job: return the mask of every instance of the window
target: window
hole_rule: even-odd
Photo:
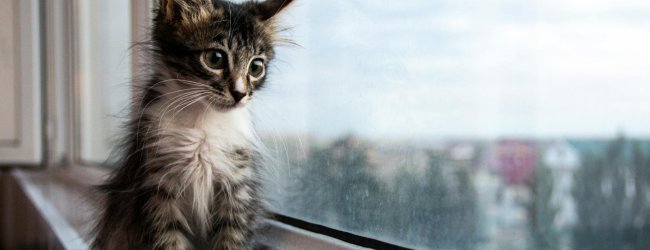
[[[131,34],[131,1],[127,0],[93,1],[79,0],[74,2],[76,18],[76,32],[77,88],[78,93],[77,108],[77,120],[79,124],[78,139],[78,157],[82,162],[99,163],[106,161],[115,141],[115,137],[120,132],[120,128],[127,115],[131,96],[131,52],[130,47],[132,43]]]
[[[329,1],[297,1],[282,21],[292,28],[282,34],[301,46],[281,47],[267,87],[256,94],[253,109],[258,129],[270,152],[268,195],[277,213],[370,238],[419,249],[544,249],[641,248],[650,244],[650,111],[649,64],[650,52],[650,3],[638,0],[610,1],[482,1],[416,0],[397,2],[366,0],[333,0]],[[98,163],[106,161],[131,98],[131,45],[134,22],[131,15],[132,0],[93,1],[76,0],[74,4],[76,79],[77,161]]]
[[[254,103],[258,127],[274,159],[270,195],[280,213],[349,232],[414,248],[469,249],[545,249],[642,248],[650,245],[650,188],[650,89],[647,85],[650,51],[650,18],[648,1],[469,1],[423,0],[394,2],[363,0],[299,1],[285,21],[294,27],[286,34],[302,46],[282,48],[272,80]]]

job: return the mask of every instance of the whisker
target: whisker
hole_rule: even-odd
[[[170,108],[177,103],[183,102],[183,101],[192,96],[200,92],[201,91],[188,91],[188,93],[184,93],[179,95],[174,98],[172,98],[170,102],[166,105],[163,107],[161,115],[159,117],[158,116],[159,122],[163,122],[165,120],[163,118]],[[145,136],[149,136],[149,131],[151,127],[150,126],[145,134]]]
[[[165,119],[164,119],[168,112],[175,108],[174,106],[178,104],[183,103],[189,100],[192,100],[194,96],[196,96],[202,94],[201,92],[195,91],[194,92],[186,93],[179,96],[164,107],[163,111],[159,117],[158,116],[159,121],[158,126],[162,126],[165,121]],[[150,132],[151,126],[150,126],[145,134],[148,138]],[[154,151],[156,152],[159,150],[157,149]]]
[[[200,90],[202,89],[189,88],[191,89],[183,89],[163,94],[149,101],[141,110],[137,121],[136,129],[135,142],[139,142],[141,133],[139,132],[141,125],[142,118],[143,118],[145,113],[148,109],[149,106],[156,101],[166,96],[178,93],[182,93],[185,92],[190,93],[193,91]],[[144,134],[145,138],[149,135],[149,131],[151,128],[151,126],[149,126],[146,133]],[[128,158],[127,159],[131,157],[134,154],[139,152],[135,152],[126,157]],[[143,154],[141,158],[145,156]]]

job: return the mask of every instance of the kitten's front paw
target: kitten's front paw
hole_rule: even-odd
[[[161,235],[156,244],[156,249],[173,250],[187,250],[191,249],[189,243],[187,239],[183,234],[183,233],[177,230],[169,231]]]

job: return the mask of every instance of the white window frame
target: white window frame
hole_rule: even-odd
[[[43,138],[41,90],[42,79],[41,40],[41,25],[39,17],[39,0],[9,0],[13,2],[14,12],[14,38],[16,50],[14,61],[15,85],[18,90],[16,112],[17,131],[16,140],[8,143],[0,144],[0,164],[8,166],[19,166],[38,167],[43,157]]]

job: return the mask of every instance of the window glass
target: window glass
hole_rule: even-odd
[[[101,163],[106,160],[114,144],[114,138],[128,112],[131,94],[130,74],[131,66],[130,45],[131,47],[131,31],[130,0],[78,0],[75,2],[77,33],[77,91],[78,95],[77,112],[79,125],[78,136],[78,149],[81,160],[86,162]]]
[[[650,244],[650,76],[650,2],[635,0],[467,1],[433,0],[390,1],[364,0],[335,0],[327,1],[298,1],[283,21],[293,28],[284,33],[301,46],[283,47],[266,89],[256,94],[254,115],[271,156],[269,193],[278,212],[350,232],[416,248],[445,249],[606,249],[643,248]]]

